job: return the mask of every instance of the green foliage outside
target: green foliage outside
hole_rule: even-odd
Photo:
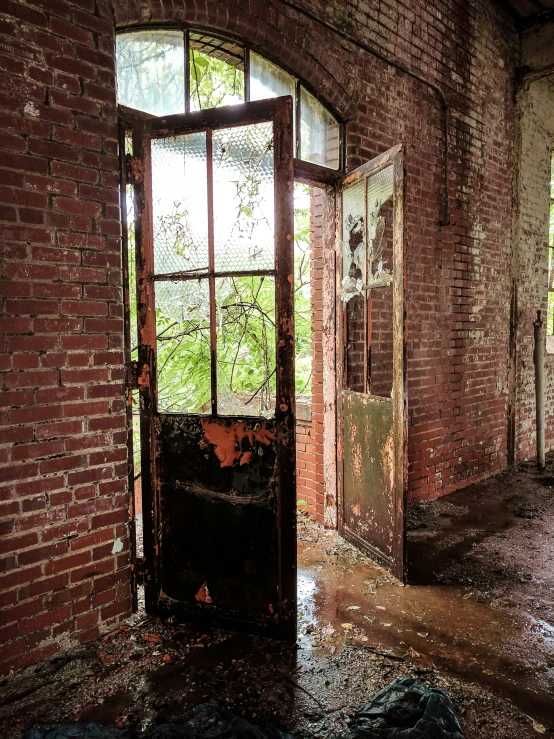
[[[274,280],[270,277],[235,276],[218,279],[216,284],[217,370],[219,410],[228,413],[262,414],[273,408],[275,403],[275,299]],[[204,279],[199,281],[156,282],[156,317],[158,384],[158,409],[163,412],[207,412],[210,408],[210,358],[208,282]],[[295,215],[295,322],[296,344],[296,395],[311,396],[311,308],[310,285],[310,223],[307,186],[297,185]],[[133,359],[137,359],[136,303],[133,219],[129,212],[129,244],[132,350]]]
[[[240,102],[244,100],[244,72],[222,61],[197,51],[191,50],[190,55],[190,100],[191,110],[201,110]]]

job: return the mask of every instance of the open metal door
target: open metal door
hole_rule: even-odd
[[[134,184],[139,352],[137,381],[140,389],[146,608],[148,612],[295,640],[296,636],[296,562],[294,396],[292,99],[287,97],[143,121],[133,127],[133,157],[131,164]]]
[[[405,392],[403,203],[404,175],[402,146],[398,145],[345,177],[339,185],[337,201],[339,205],[337,241],[339,245],[338,271],[339,381],[338,445],[339,453],[339,530],[344,537],[383,565],[402,581],[405,577],[404,518],[406,477],[406,401]]]

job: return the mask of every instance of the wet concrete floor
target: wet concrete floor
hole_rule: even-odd
[[[152,724],[174,719],[199,702],[218,702],[262,726],[274,725],[299,737],[334,737],[345,731],[357,708],[397,676],[414,676],[448,691],[454,701],[466,739],[525,739],[539,735],[554,736],[554,529],[553,477],[528,467],[490,479],[435,502],[419,505],[410,512],[408,538],[410,584],[404,587],[335,534],[302,517],[299,523],[299,644],[289,646],[270,640],[160,621],[138,614],[129,624],[91,644],[75,647],[69,645],[66,654],[13,674],[0,683],[0,736],[22,737],[26,728],[37,721],[98,721],[140,730]]]

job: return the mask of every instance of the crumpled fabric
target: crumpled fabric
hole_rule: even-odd
[[[418,679],[410,678],[397,678],[377,694],[358,711],[348,732],[341,735],[339,739],[464,739],[453,705],[447,693],[437,688],[430,688]]]
[[[120,728],[93,723],[83,724],[43,724],[32,727],[26,735],[26,739],[74,739],[78,738],[89,739],[180,739],[184,738],[195,739],[293,739],[289,735],[273,728],[262,730],[251,724],[246,720],[237,716],[233,713],[214,704],[200,704],[173,722],[151,727],[140,733],[136,733],[128,728]]]

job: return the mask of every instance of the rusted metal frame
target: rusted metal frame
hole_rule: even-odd
[[[146,120],[151,120],[157,118],[154,115],[125,106],[121,104],[118,104],[118,114],[127,130],[131,130],[135,126]]]
[[[346,370],[346,365],[344,348],[346,331],[345,320],[345,307],[343,303],[341,293],[343,274],[342,224],[343,202],[342,189],[336,188],[336,218],[335,249],[336,268],[335,273],[335,304],[336,326],[336,347],[335,351],[336,363],[336,428],[337,440],[336,444],[337,486],[337,527],[339,532],[343,532],[344,524],[344,404],[343,391],[345,386]]]
[[[292,97],[276,98],[273,125],[274,139],[275,225],[276,307],[276,399],[276,416],[278,435],[277,519],[280,557],[279,588],[280,599],[279,610],[279,630],[283,638],[289,641],[296,641],[297,608],[296,561],[296,498],[295,475],[296,452],[295,447],[295,393],[294,290],[294,208],[293,197],[294,175],[292,139],[293,133]]]
[[[334,187],[341,179],[343,175],[340,171],[330,169],[320,165],[295,158],[294,161],[294,177],[296,181],[313,186],[320,187],[325,186],[330,186]]]
[[[214,234],[213,189],[213,150],[212,129],[207,129],[206,134],[207,192],[208,238],[209,303],[210,307],[210,359],[211,381],[211,410],[213,416],[217,415],[217,345],[216,312],[215,277],[214,278],[215,264]]]
[[[406,271],[406,257],[404,245],[404,209],[405,175],[403,149],[400,145],[393,158],[393,315],[393,391],[392,395],[393,411],[394,465],[394,486],[395,490],[394,513],[394,538],[393,542],[394,562],[393,574],[403,583],[406,577],[405,515],[407,488],[407,399],[405,331],[406,309],[405,279]]]
[[[185,112],[187,115],[190,111],[190,97],[191,93],[190,76],[190,40],[189,36],[190,32],[190,28],[184,28],[184,80]]]
[[[398,144],[390,149],[371,160],[343,177],[339,183],[339,190],[341,191],[357,182],[363,178],[375,174],[393,163],[397,154],[402,150],[402,144]]]
[[[334,360],[336,353],[336,306],[334,285],[336,269],[335,236],[336,192],[333,186],[320,187],[323,193],[323,311],[322,315],[323,325],[323,394],[324,398],[323,421],[324,434],[323,441],[324,485],[324,526],[328,529],[337,529],[337,431],[336,370],[337,366]]]
[[[153,118],[145,121],[145,130],[151,138],[166,138],[171,136],[187,134],[215,128],[219,130],[231,127],[271,121],[274,117],[282,104],[282,100],[291,96],[284,96],[280,98],[274,98],[257,101],[240,103],[236,105],[214,108],[191,112],[187,114],[175,114],[170,116]]]
[[[155,613],[160,582],[159,572],[157,527],[159,518],[156,487],[155,448],[156,337],[154,283],[151,279],[154,269],[151,168],[150,144],[143,123],[133,129],[133,155],[141,165],[139,171],[135,168],[134,188],[135,200],[136,273],[137,287],[138,351],[140,407],[141,464],[142,499],[143,503],[143,531],[145,570],[145,591],[147,612]]]
[[[207,269],[202,271],[195,270],[171,273],[158,273],[152,276],[152,280],[157,281],[178,281],[197,280],[206,278],[212,276],[216,278],[232,276],[276,276],[276,270],[256,270],[234,271],[212,271]]]
[[[250,88],[250,46],[244,46],[244,98],[245,102],[249,102],[251,93]]]
[[[294,102],[295,108],[295,121],[296,123],[294,131],[294,154],[295,158],[301,161],[301,84],[299,79],[295,79],[295,98]]]
[[[127,471],[129,502],[129,524],[131,579],[132,611],[136,612],[138,608],[136,531],[134,487],[133,411],[133,385],[130,375],[131,359],[130,300],[127,207],[126,189],[127,185],[127,176],[125,136],[125,126],[122,119],[118,117],[118,135],[120,179],[120,212],[122,231],[121,244],[122,248],[121,256],[123,279],[124,337],[124,355],[126,370],[125,400],[127,444]]]

